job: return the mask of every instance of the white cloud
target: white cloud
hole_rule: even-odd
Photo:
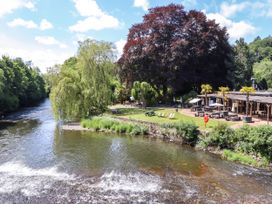
[[[123,53],[123,49],[126,43],[126,40],[120,39],[119,41],[115,42],[116,49],[117,53],[117,58],[119,59]]]
[[[197,0],[182,0],[181,3],[185,8],[185,9],[190,8],[191,8],[197,5]]]
[[[97,16],[95,17],[103,16],[104,14],[104,13],[99,7],[95,0],[74,0],[75,6],[80,15],[83,16],[87,17],[90,16]]]
[[[228,18],[234,17],[238,12],[249,12],[251,16],[257,17],[256,16],[268,17],[272,17],[272,0],[261,0],[259,1],[244,1],[240,3],[236,3],[236,1],[232,1],[232,3],[226,2],[226,1],[221,4],[220,7],[220,14]]]
[[[44,30],[53,28],[53,26],[48,20],[44,19],[41,21],[39,26],[34,22],[31,20],[26,20],[19,18],[17,18],[12,21],[7,23],[8,26],[13,28],[16,27],[20,26],[30,29],[37,29]]]
[[[28,21],[20,18],[16,18],[18,19],[14,19],[13,21],[7,23],[8,26],[11,27],[15,27],[20,26],[30,29],[38,28],[37,24],[34,22],[30,20]]]
[[[1,17],[5,15],[9,14],[13,12],[17,9],[21,8],[34,9],[35,7],[32,1],[30,0],[1,0],[0,3],[0,17]]]
[[[63,43],[62,43],[54,38],[55,37],[49,36],[36,36],[35,38],[35,42],[36,41],[41,44],[46,45],[56,45],[60,47],[61,48],[67,48],[67,45]]]
[[[53,27],[53,26],[48,20],[44,19],[43,18],[40,24],[40,29],[43,30],[52,29]]]
[[[242,11],[251,5],[249,2],[245,2],[239,3],[238,4],[234,3],[232,4],[227,2],[223,2],[220,7],[221,11],[220,12],[223,16],[227,17],[231,17],[235,15],[237,12],[241,12]]]
[[[69,27],[70,31],[75,32],[86,32],[90,30],[96,30],[96,31],[108,28],[115,28],[119,27],[120,24],[118,20],[112,16],[104,15],[105,16],[97,17],[87,17],[86,19],[78,21],[77,24],[74,25]]]
[[[255,33],[256,29],[253,25],[250,24],[243,21],[236,22],[226,18],[226,17],[221,14],[217,13],[209,13],[207,14],[206,14],[208,19],[214,20],[222,27],[226,27],[230,37],[233,40],[250,35]]]
[[[64,50],[57,47],[53,49],[47,49],[27,41],[17,40],[5,35],[0,33],[0,55],[7,55],[11,57],[20,57],[25,61],[32,61],[34,65],[39,67],[43,73],[44,72],[45,72],[47,67],[53,66],[53,65],[62,63],[68,58],[74,55],[75,51],[70,48],[68,48]]]
[[[146,11],[148,10],[149,6],[149,1],[147,0],[134,0],[134,7],[139,7]]]
[[[80,15],[87,18],[80,20],[76,23],[76,24],[69,27],[69,30],[73,32],[86,32],[90,30],[100,30],[110,28],[117,28],[121,25],[118,19],[110,15],[109,15],[103,11],[101,9],[98,5],[95,0],[73,0],[75,4],[75,7]]]

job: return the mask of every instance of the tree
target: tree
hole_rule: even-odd
[[[228,68],[228,63],[232,64],[231,57],[232,49],[228,42],[228,36],[225,28],[220,28],[220,26],[213,21],[207,19],[204,13],[196,11],[184,11],[183,6],[171,4],[169,6],[152,8],[143,18],[143,22],[132,26],[129,32],[127,42],[124,48],[124,52],[118,63],[120,67],[119,73],[123,82],[130,88],[134,81],[146,81],[159,93],[162,89],[162,96],[167,97],[167,88],[172,88],[174,93],[177,95],[187,92],[196,87],[198,87],[203,83],[210,82],[213,86],[217,86],[222,83],[228,84],[227,76]]]
[[[253,75],[253,57],[250,51],[249,47],[242,37],[241,39],[237,40],[235,45],[234,46],[234,55],[235,67],[232,76],[233,85],[235,89],[239,89],[243,86],[250,86],[251,84],[251,79]]]
[[[133,83],[133,87],[131,91],[131,95],[135,98],[134,99],[142,102],[144,107],[145,107],[148,105],[153,105],[155,102],[156,96],[157,98],[157,94],[156,92],[149,83],[145,82],[141,82],[137,81]]]
[[[267,84],[268,88],[272,88],[272,61],[268,59],[265,59],[260,62],[255,63],[253,66],[254,75],[259,83],[263,80],[265,80]]]
[[[212,86],[209,84],[202,84],[201,87],[201,94],[205,94],[205,104],[207,107],[208,103],[208,99],[207,94],[212,93]]]
[[[272,36],[265,37],[267,38],[262,39],[259,37],[258,37],[252,42],[249,45],[250,50],[253,56],[254,62],[260,62],[265,59],[272,60]]]
[[[253,87],[249,87],[245,86],[240,90],[241,93],[245,93],[246,95],[246,116],[250,115],[249,114],[249,98],[250,94],[255,92],[256,91]]]
[[[24,62],[21,58],[17,58],[13,59],[7,56],[3,56],[0,60],[0,112],[9,112],[17,110],[20,107],[33,105],[41,100],[45,97],[44,81],[38,68],[32,67],[27,63]]]
[[[103,42],[99,42],[91,40],[85,40],[84,42],[80,42],[77,57],[68,59],[61,67],[60,73],[58,79],[58,83],[52,88],[52,92],[50,95],[52,102],[54,112],[56,117],[65,120],[77,120],[104,112],[111,101],[112,92],[110,83],[112,71],[114,68],[113,58],[114,60],[112,45],[111,43]]]
[[[227,99],[226,94],[230,93],[229,92],[229,87],[225,87],[221,86],[220,88],[219,86],[219,92],[218,90],[219,95],[221,95],[223,99],[223,108],[225,111],[225,104]]]

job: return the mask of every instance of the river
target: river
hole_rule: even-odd
[[[49,99],[37,107],[25,109],[8,117],[12,119],[20,119],[19,123],[0,128],[0,204],[19,203],[37,203],[41,204],[50,203],[183,203],[272,203],[272,173],[267,171],[253,168],[221,160],[217,156],[177,145],[165,143],[159,140],[146,139],[141,137],[123,136],[110,134],[73,131],[63,131],[53,119]]]

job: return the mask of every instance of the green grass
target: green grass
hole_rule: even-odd
[[[193,123],[201,129],[204,129],[204,121],[202,117],[194,117],[186,115],[183,114],[179,112],[175,112],[175,109],[171,109],[165,108],[166,109],[161,108],[157,109],[143,109],[132,108],[123,110],[122,108],[118,109],[121,113],[115,116],[121,117],[138,120],[143,121],[151,122],[161,124],[166,123],[187,122]],[[152,116],[152,117],[147,116],[146,117],[144,113],[151,110],[154,110],[157,115],[159,114],[157,113],[163,113],[168,116],[171,113],[175,113],[175,117],[174,119],[170,119],[167,117]],[[207,123],[207,128],[211,128],[215,126],[219,123],[225,123],[230,125],[234,123],[232,122],[225,122],[219,121],[215,119],[210,119],[208,125]]]
[[[91,119],[85,119],[81,121],[81,126],[85,128],[93,129],[95,131],[108,131],[125,134],[138,135],[144,135],[148,133],[148,128],[142,125],[138,125],[125,122],[122,121],[122,122],[115,120],[111,118],[103,117],[94,117]]]
[[[256,160],[256,159],[249,155],[247,155],[240,153],[234,152],[230,150],[224,150],[223,153],[222,157],[227,160],[235,162],[238,162],[247,165],[249,165],[257,167],[263,167],[268,165],[268,164],[267,160],[263,159],[259,161]]]

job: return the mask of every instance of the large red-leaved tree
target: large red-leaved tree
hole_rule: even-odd
[[[172,88],[176,94],[181,94],[193,88],[199,87],[203,83],[209,83],[215,87],[224,84],[228,84],[227,77],[228,69],[232,64],[230,56],[232,51],[228,41],[228,35],[225,28],[221,28],[215,21],[208,20],[203,12],[193,11],[186,12],[182,5],[171,4],[168,6],[152,8],[143,18],[143,22],[132,26],[129,31],[126,45],[125,45],[123,54],[117,63],[120,65],[120,74],[122,81],[131,86],[134,81],[146,81],[152,85],[155,89],[160,90],[165,94],[168,87]]]

